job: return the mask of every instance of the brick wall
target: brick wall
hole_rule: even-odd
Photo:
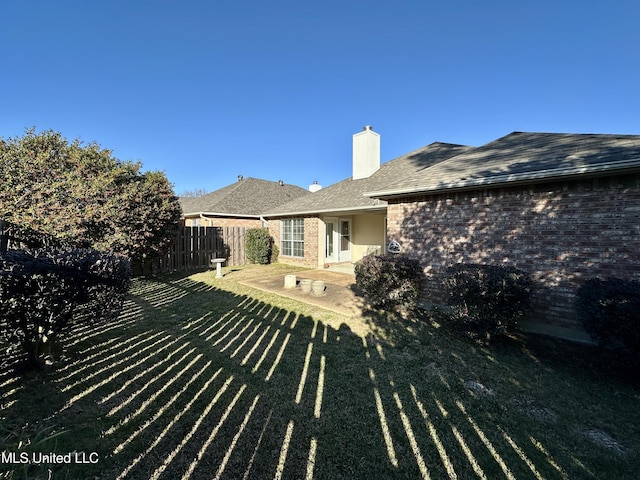
[[[281,250],[280,238],[281,234],[281,221],[277,219],[268,219],[268,228],[271,236],[274,240],[274,242],[278,247]],[[282,255],[281,258],[285,258]]]
[[[580,326],[573,307],[576,288],[588,278],[613,276],[640,280],[640,174],[625,176],[457,193],[390,200],[388,208],[388,236],[401,244],[405,252],[417,255],[421,261],[428,279],[426,299],[437,302],[443,299],[440,287],[441,273],[448,266],[460,262],[515,266],[530,273],[540,286],[534,298],[535,308],[530,320],[562,327],[574,328]]]
[[[304,258],[282,255],[282,250],[280,242],[281,220],[273,219],[269,220],[269,227],[270,235],[274,238],[274,242],[279,246],[280,250],[279,262],[291,264],[301,265],[309,267],[318,267],[318,234],[320,226],[320,221],[318,217],[304,217]]]

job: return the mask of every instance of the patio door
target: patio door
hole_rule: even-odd
[[[337,223],[337,219],[326,219],[324,223],[325,223],[325,263],[334,263],[338,261],[337,259],[336,238],[337,234],[336,229]]]
[[[351,260],[351,221],[348,219],[328,218],[324,220],[325,228],[325,262],[329,263],[346,262]]]
[[[339,246],[338,261],[342,262],[351,261],[351,221],[347,219],[339,219]]]

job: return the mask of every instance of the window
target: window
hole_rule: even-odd
[[[304,257],[304,219],[300,218],[295,219],[286,219],[282,221],[281,242],[281,254],[285,256]]]

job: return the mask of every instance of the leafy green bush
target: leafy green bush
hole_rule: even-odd
[[[600,346],[615,350],[636,354],[640,354],[640,282],[615,278],[606,279],[592,278],[578,289],[575,304],[576,309],[580,315],[585,329]]]
[[[471,334],[483,336],[487,339],[496,334],[504,334],[518,326],[517,322],[525,313],[530,305],[530,297],[534,285],[528,274],[523,271],[513,267],[469,264],[458,264],[447,269],[444,282],[444,288],[448,297],[448,303],[451,307],[453,320],[461,323]]]
[[[257,228],[246,229],[245,236],[245,254],[248,261],[255,264],[268,264],[270,261],[272,253],[272,239],[269,233],[268,229]]]
[[[103,251],[115,251],[137,261],[163,255],[179,229],[181,210],[180,205],[164,172],[154,171],[142,172],[142,164],[121,161],[112,156],[112,152],[94,143],[86,145],[79,140],[69,142],[60,133],[52,131],[36,132],[32,128],[21,137],[0,139],[0,218],[24,227],[28,227],[79,247],[90,247]]]
[[[77,307],[81,305],[89,319],[110,318],[118,314],[130,285],[131,271],[130,263],[126,258],[89,249],[70,249],[66,250],[38,250],[31,253],[19,251],[10,251],[0,256],[0,335],[13,347],[21,346],[27,355],[27,361],[32,364],[51,359],[54,341],[74,315]]]
[[[423,272],[417,259],[401,254],[389,254],[385,255],[366,256],[355,264],[356,285],[362,290],[367,301],[373,308],[391,308],[402,306],[411,309],[416,307],[421,287]]]
[[[271,256],[270,263],[277,263],[279,259],[279,248],[277,244],[276,243],[272,243],[271,250]]]

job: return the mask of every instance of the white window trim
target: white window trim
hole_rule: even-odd
[[[281,220],[280,233],[280,255],[288,257],[299,258],[304,258],[304,218],[290,218]],[[295,220],[302,221],[302,240],[293,239],[294,235],[293,229]],[[290,224],[290,230],[289,234],[290,240],[285,240],[286,223]],[[299,246],[298,251],[302,251],[300,255],[296,254],[296,243]],[[285,248],[285,242],[290,244],[290,249]],[[289,251],[289,253],[285,252]]]

